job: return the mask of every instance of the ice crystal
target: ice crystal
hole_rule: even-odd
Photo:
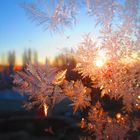
[[[89,124],[91,124],[88,127],[89,131],[94,133],[94,131],[96,135],[96,139],[100,140],[101,139],[102,139],[123,140],[125,139],[127,134],[130,129],[130,126],[132,129],[130,118],[126,115],[121,115],[120,113],[116,114],[116,117],[110,117],[108,113],[104,111],[99,102],[97,102],[95,106],[91,106],[91,108],[88,115]],[[138,126],[138,123],[137,124]]]
[[[52,105],[62,99],[63,95],[69,96],[75,113],[78,109],[85,109],[86,107],[90,107],[90,111],[88,113],[88,123],[87,128],[96,135],[97,140],[105,139],[120,140],[126,139],[127,133],[129,130],[137,131],[139,127],[139,118],[130,114],[140,110],[140,105],[140,49],[140,14],[139,8],[140,4],[139,0],[116,1],[110,0],[86,0],[82,1],[66,0],[60,0],[46,1],[40,0],[41,3],[25,4],[24,6],[30,15],[31,18],[41,24],[43,24],[45,29],[59,30],[65,26],[70,26],[75,22],[76,14],[81,5],[86,6],[88,15],[94,16],[96,20],[96,25],[99,25],[100,29],[99,31],[100,35],[98,39],[94,40],[88,34],[84,39],[84,41],[80,43],[74,57],[76,61],[76,66],[74,70],[81,74],[83,78],[89,77],[92,82],[92,88],[99,88],[101,91],[101,100],[106,94],[112,99],[116,99],[122,98],[124,108],[112,117],[109,112],[105,111],[99,100],[94,107],[91,103],[90,90],[82,84],[82,79],[77,81],[66,81],[65,76],[67,70],[58,72],[57,69],[48,65],[46,68],[39,65],[28,65],[24,72],[17,72],[14,77],[14,83],[16,83],[20,90],[29,93],[30,105],[47,103],[48,105]],[[87,139],[89,138],[83,137],[79,139]],[[49,3],[53,7],[49,8]]]
[[[117,140],[120,139],[118,140],[123,140],[127,137],[125,137],[130,128],[130,124],[126,122],[121,122],[121,123],[116,121],[115,119],[112,119],[112,122],[106,124],[106,126],[105,133],[108,139],[111,138],[109,139]]]
[[[105,113],[99,102],[97,102],[95,106],[91,106],[91,110],[89,111],[88,118],[90,125],[90,127],[88,128],[91,132],[95,133],[94,132],[96,133],[97,139],[103,139],[104,137],[104,132],[103,134],[104,128],[105,123],[106,125],[107,120],[107,116],[108,116],[106,112]]]
[[[26,10],[28,14],[29,18],[31,18],[31,20],[36,21],[40,26],[40,24],[43,25],[44,29],[50,29],[54,31],[59,31],[63,28],[66,27],[70,27],[75,24],[76,20],[75,15],[76,17],[77,9],[77,1],[72,0],[62,1],[64,0],[59,0],[45,1],[41,0],[33,3],[24,3],[23,6]]]
[[[90,95],[88,91],[90,91],[81,83],[83,82],[79,81],[73,82],[75,81],[69,81],[71,82],[66,81],[64,85],[64,90],[63,90],[66,96],[68,96],[72,102],[72,104],[70,105],[72,105],[74,109],[74,114],[78,109],[82,109],[82,110],[89,106],[90,106],[90,102],[91,100]]]
[[[108,48],[109,44],[107,47],[104,47],[104,42],[100,48],[96,45],[96,44],[91,38],[87,37],[84,41],[84,42],[80,44],[79,48],[75,57],[77,64],[75,70],[82,74],[83,78],[87,76],[91,77],[93,83],[93,87],[102,89],[102,95],[108,94],[111,98],[116,98],[123,97],[123,101],[126,106],[127,111],[131,111],[132,109],[132,104],[138,104],[139,107],[139,102],[138,98],[140,90],[140,58],[139,60],[140,56],[139,50],[136,54],[136,52],[131,50],[131,52],[126,49],[124,50],[123,48],[123,52],[119,52],[120,50],[119,48],[117,51],[115,47],[115,51],[116,55],[111,53],[114,52],[114,48]],[[116,40],[113,41],[111,45],[113,45]],[[118,42],[117,46],[121,45]],[[98,61],[98,66],[97,64]]]
[[[14,76],[14,82],[18,87],[16,88],[22,92],[23,92],[29,96],[29,103],[26,104],[27,107],[30,108],[35,105],[43,106],[43,104],[51,105],[52,106],[62,100],[64,96],[62,93],[62,90],[60,86],[61,82],[64,80],[66,71],[62,71],[58,73],[58,69],[49,65],[45,65],[45,66],[37,64],[33,65],[32,64],[28,64],[26,69],[23,71],[17,72]]]

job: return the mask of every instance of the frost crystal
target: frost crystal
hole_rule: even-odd
[[[62,90],[60,86],[65,77],[65,72],[67,71],[62,71],[58,73],[58,69],[47,64],[45,66],[37,64],[33,65],[32,64],[28,64],[26,69],[24,70],[26,71],[17,72],[14,76],[14,82],[18,87],[16,88],[22,92],[23,92],[29,96],[29,101],[26,105],[27,108],[30,108],[34,106],[35,105],[42,106],[45,104],[51,106],[59,102],[64,98],[64,94],[62,94]]]
[[[78,108],[82,109],[82,110],[89,106],[90,106],[90,102],[91,100],[90,95],[86,87],[85,88],[81,81],[75,81],[77,82],[72,81],[70,82],[66,81],[64,85],[64,91],[65,95],[69,97],[71,99],[72,103],[71,105],[72,105],[74,109],[74,114],[78,109]]]

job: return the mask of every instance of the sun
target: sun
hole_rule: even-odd
[[[107,51],[102,49],[98,51],[97,54],[95,61],[95,65],[98,67],[101,67],[106,63],[107,59],[107,53],[106,55]]]
[[[102,67],[104,63],[103,60],[99,59],[95,61],[97,67]]]

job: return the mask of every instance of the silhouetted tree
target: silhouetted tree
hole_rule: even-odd
[[[33,53],[31,49],[27,49],[27,51],[25,48],[23,55],[23,60],[22,58],[23,62],[23,67],[27,66],[25,65],[31,62],[32,64],[33,60]],[[38,53],[34,54],[34,61],[38,60],[37,59],[37,54]]]
[[[13,73],[15,63],[16,59],[15,52],[13,51],[11,52],[8,53],[8,58],[9,72],[12,73]]]
[[[34,63],[38,63],[38,55],[37,51],[34,51]]]

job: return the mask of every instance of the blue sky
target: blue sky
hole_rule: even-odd
[[[18,63],[21,63],[21,59],[23,51],[29,47],[33,50],[37,50],[37,51],[39,55],[39,60],[41,61],[45,61],[46,56],[51,57],[51,58],[60,53],[61,48],[68,47],[73,47],[75,46],[81,41],[82,37],[85,33],[89,33],[92,30],[94,33],[94,27],[93,22],[90,21],[88,17],[84,15],[82,11],[80,11],[79,21],[78,22],[76,26],[71,29],[66,29],[63,34],[56,33],[56,34],[51,35],[50,31],[44,31],[42,27],[37,25],[36,23],[30,21],[27,16],[25,10],[19,5],[23,2],[27,2],[29,0],[0,0],[0,56],[7,53],[8,51],[12,51],[13,50],[16,52],[17,58]],[[66,36],[70,36],[69,40]],[[1,57],[0,59],[0,64],[1,62]]]

